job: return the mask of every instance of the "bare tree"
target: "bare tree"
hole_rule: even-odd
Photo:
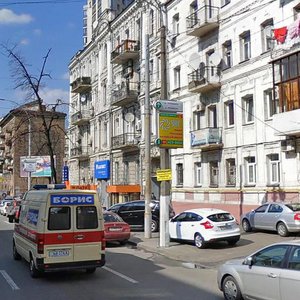
[[[46,148],[50,157],[51,171],[51,183],[57,183],[57,171],[55,165],[55,145],[61,141],[57,140],[58,136],[57,131],[64,131],[64,128],[57,128],[59,127],[55,121],[58,117],[55,111],[57,105],[53,107],[52,111],[47,110],[40,93],[41,90],[44,85],[44,79],[51,78],[50,74],[45,71],[46,66],[51,50],[50,48],[43,58],[40,70],[38,70],[37,75],[31,74],[29,70],[31,66],[26,63],[25,60],[17,50],[16,47],[9,47],[2,44],[1,46],[5,54],[8,58],[11,69],[11,74],[15,85],[14,89],[20,89],[26,93],[25,101],[36,101],[38,107],[37,111],[27,111],[26,115],[23,115],[23,119],[21,119],[19,126],[27,120],[29,122],[31,118],[37,118],[41,120],[41,127],[33,129],[31,130],[38,132],[39,139],[36,141],[40,151],[37,150],[37,154]],[[13,110],[20,113],[25,111],[21,108]],[[27,134],[24,129],[22,135]]]

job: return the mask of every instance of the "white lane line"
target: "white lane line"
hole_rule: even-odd
[[[0,272],[4,278],[14,291],[15,290],[19,290],[19,288],[13,280],[8,274],[5,270],[0,270]]]
[[[102,269],[106,269],[105,270],[114,274],[130,282],[135,284],[139,282],[127,276],[112,269],[106,266],[105,266],[103,267],[102,268]]]

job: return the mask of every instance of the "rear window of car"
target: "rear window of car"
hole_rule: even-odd
[[[221,222],[230,221],[234,220],[234,217],[229,213],[217,213],[219,214],[214,214],[207,217],[207,218],[213,222]]]
[[[117,215],[110,214],[106,213],[104,213],[104,222],[123,222],[123,220]]]
[[[68,230],[72,227],[71,226],[70,207],[50,207],[49,211],[48,226],[48,230]]]
[[[293,211],[300,211],[300,203],[293,203],[291,204],[286,204],[286,208],[287,207]]]
[[[98,226],[98,222],[97,211],[95,206],[80,206],[76,208],[77,228],[78,229],[96,229]]]

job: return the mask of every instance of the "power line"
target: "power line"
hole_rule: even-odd
[[[83,0],[47,0],[43,1],[39,0],[40,1],[28,1],[4,2],[0,2],[0,6],[8,6],[21,5],[25,5],[42,4],[69,4],[73,3],[86,2]]]

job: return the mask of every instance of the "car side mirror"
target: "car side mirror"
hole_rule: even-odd
[[[245,265],[252,266],[254,262],[253,259],[253,257],[249,256],[251,257],[247,257],[244,261],[243,264]]]

